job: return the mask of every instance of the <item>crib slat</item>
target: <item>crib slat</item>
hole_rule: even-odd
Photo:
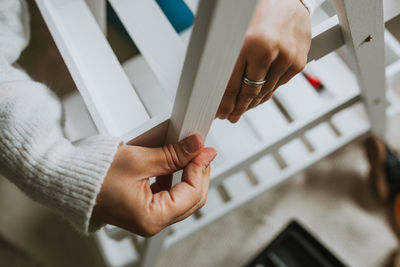
[[[122,68],[87,6],[84,0],[67,1],[61,0],[56,1],[44,0],[36,0],[40,10],[71,74],[99,131],[114,136],[120,136],[147,120],[149,117],[147,113],[125,74]]]
[[[108,0],[116,12],[127,31],[163,87],[170,100],[173,100],[177,89],[186,51],[186,47],[181,39],[167,19],[160,8],[154,0]]]

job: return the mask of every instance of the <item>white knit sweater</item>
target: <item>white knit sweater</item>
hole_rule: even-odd
[[[26,4],[23,0],[0,0],[0,172],[33,199],[59,213],[75,226],[80,232],[87,233],[93,230],[89,225],[89,220],[95,203],[96,197],[119,144],[120,140],[105,136],[96,136],[86,139],[78,144],[73,144],[65,138],[63,131],[63,120],[62,107],[58,99],[45,85],[32,81],[28,75],[16,66],[16,61],[27,44],[29,37],[29,16]]]

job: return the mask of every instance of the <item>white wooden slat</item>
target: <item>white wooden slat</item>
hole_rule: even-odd
[[[390,105],[388,109],[387,110],[387,114],[389,117],[393,117],[400,113],[400,98],[390,87],[387,91],[387,97],[390,103]]]
[[[216,188],[214,187],[213,187],[209,189],[207,196],[207,201],[205,205],[200,209],[200,214],[201,212],[202,216],[206,216],[208,213],[212,212],[220,207],[224,204],[224,202],[220,194]]]
[[[220,149],[220,151],[228,161],[231,157],[236,157],[244,153],[248,153],[252,151],[253,147],[260,141],[257,136],[254,132],[249,126],[246,120],[241,120],[235,124],[233,124],[226,120],[215,120],[211,128],[210,133]]]
[[[193,215],[190,216],[186,218],[186,219],[176,223],[171,226],[172,230],[175,231],[179,231],[181,228],[186,227],[195,222],[196,220],[195,216]]]
[[[257,1],[225,0],[204,0],[200,2],[187,53],[181,78],[175,100],[167,135],[167,143],[175,143],[193,133],[199,133],[205,140],[215,115],[243,40],[246,29]],[[156,257],[162,249],[167,234],[166,229],[153,238],[146,240],[143,247],[144,252],[139,266],[146,267],[151,267],[155,265]]]
[[[96,235],[96,239],[98,240],[100,251],[106,261],[107,266],[126,266],[138,260],[139,256],[132,242],[127,238],[118,241],[110,238],[104,230],[100,230]]]
[[[180,82],[172,113],[167,141],[174,142],[194,133],[198,133],[205,138],[208,132],[215,115],[243,41],[245,33],[257,1],[224,0],[214,1],[209,0],[207,1],[201,1],[195,23]]]
[[[250,169],[251,171],[255,176],[258,182],[260,183],[272,185],[280,181],[276,179],[278,178],[281,171],[279,164],[276,161],[272,155],[268,154],[252,164],[251,165]]]
[[[360,117],[355,110],[351,108],[347,108],[339,112],[333,116],[331,121],[339,132],[343,135],[348,135],[353,133],[357,131],[360,127],[360,125],[365,124],[366,122],[360,118]]]
[[[129,79],[135,88],[137,93],[144,105],[147,111],[151,117],[153,117],[168,110],[172,108],[172,100],[162,87],[162,86],[146,61],[140,54],[130,59],[123,64],[123,68]]]
[[[309,71],[319,78],[324,85],[326,90],[336,98],[341,98],[345,96],[360,92],[359,86],[356,77],[352,71],[338,55],[337,53],[332,53],[327,55],[315,62],[312,62],[308,64],[305,70]]]
[[[174,99],[175,93],[178,86],[180,76],[185,56],[186,47],[158,5],[154,0],[109,0],[109,1],[129,34],[154,73],[165,90],[165,92],[171,100]]]
[[[369,125],[361,120],[357,123],[358,127],[357,131],[353,131],[352,134],[344,135],[337,139],[330,147],[325,150],[323,149],[316,151],[307,157],[299,157],[298,164],[290,166],[280,171],[278,175],[274,178],[274,182],[268,183],[269,182],[260,183],[255,186],[246,194],[239,198],[235,198],[202,217],[188,227],[180,229],[180,231],[173,234],[166,239],[166,246],[170,246],[194,232],[209,224],[252,199],[258,196],[262,193],[292,176],[301,170],[310,166],[319,160],[333,152],[369,131],[370,127]]]
[[[288,125],[288,121],[286,119],[279,110],[275,103],[273,101],[269,101],[261,105],[256,108],[246,112],[245,117],[255,130],[260,137],[264,140],[268,140],[274,136],[281,134],[281,131]]]
[[[107,23],[106,4],[106,0],[85,0],[88,6],[96,20],[103,33],[106,33]]]
[[[253,186],[245,172],[239,172],[229,177],[223,181],[223,185],[231,199],[238,198],[245,194],[252,189]]]
[[[348,49],[352,64],[367,107],[367,112],[372,123],[372,127],[375,134],[383,137],[386,130],[386,121],[385,112],[387,105],[384,90],[381,88],[386,88],[384,47],[384,22],[382,1],[370,0],[357,1],[347,0],[336,0],[334,1],[346,45]],[[368,40],[369,35],[372,39]]]
[[[265,155],[274,151],[284,144],[296,137],[299,137],[303,134],[305,130],[310,129],[327,119],[337,112],[356,103],[360,98],[358,94],[354,94],[351,96],[346,96],[326,104],[319,112],[312,114],[308,117],[300,120],[295,121],[290,124],[282,131],[281,135],[261,142],[249,153],[241,155],[240,157],[232,158],[221,166],[213,169],[213,178],[211,181],[211,185],[219,184],[222,180],[238,171],[242,170],[242,169],[261,158]]]
[[[145,110],[100,29],[83,0],[65,1],[36,0],[37,4],[75,82],[99,131],[114,136],[120,136],[149,118]]]
[[[279,150],[279,152],[282,158],[288,166],[297,166],[302,163],[302,159],[310,156],[310,152],[307,149],[303,142],[299,139],[294,139],[289,142],[281,147]]]
[[[385,0],[383,1],[384,15],[384,20],[387,21],[399,15],[400,13],[400,2],[397,0]]]
[[[323,100],[316,91],[309,83],[302,74],[297,74],[291,81],[286,84],[282,86],[276,91],[275,95],[285,108],[293,119],[298,119],[307,117],[324,107],[325,104]]]
[[[333,130],[329,125],[328,123],[321,123],[321,124],[308,131],[305,135],[307,139],[315,150],[323,150],[328,148],[334,143],[337,138],[337,137]]]
[[[308,54],[308,61],[316,60],[337,49],[341,47],[344,43],[342,36],[340,27],[337,16],[334,16],[312,28],[312,40],[310,50]]]
[[[389,30],[385,30],[385,35],[386,61],[386,65],[387,67],[399,61],[400,59],[400,43],[397,39],[397,38],[393,36]]]

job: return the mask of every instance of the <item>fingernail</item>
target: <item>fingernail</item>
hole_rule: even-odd
[[[182,146],[182,147],[187,153],[191,154],[197,152],[201,147],[201,143],[199,139],[196,135],[193,135],[186,138],[181,142]]]

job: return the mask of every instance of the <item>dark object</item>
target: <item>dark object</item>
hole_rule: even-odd
[[[342,263],[298,223],[294,220],[246,267],[342,267],[347,266]]]

